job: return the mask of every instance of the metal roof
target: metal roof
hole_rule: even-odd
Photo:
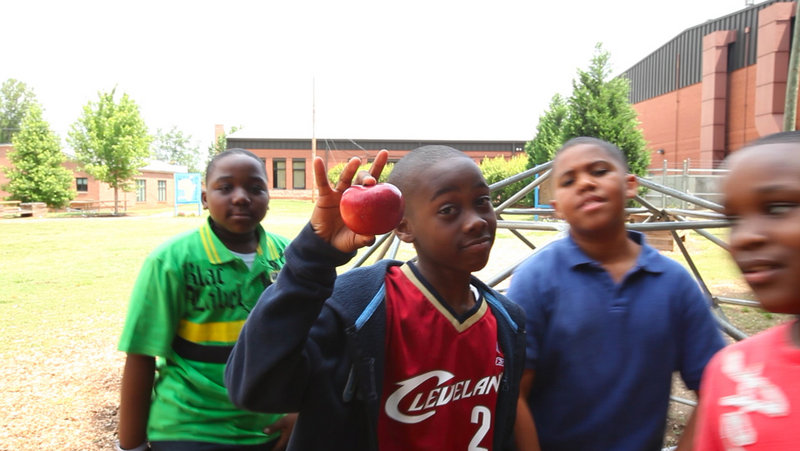
[[[620,75],[630,80],[630,102],[637,103],[702,81],[702,51],[703,37],[713,32],[723,30],[733,30],[737,32],[736,40],[729,47],[728,71],[733,71],[754,64],[756,57],[756,47],[758,31],[758,14],[760,10],[778,2],[786,2],[792,0],[769,0],[687,29]]]

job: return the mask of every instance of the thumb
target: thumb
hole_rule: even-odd
[[[364,235],[356,234],[354,240],[354,244],[359,248],[363,247],[370,246],[376,241],[376,237],[372,235]]]

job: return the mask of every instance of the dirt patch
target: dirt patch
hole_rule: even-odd
[[[0,391],[3,395],[0,399],[0,422],[3,426],[0,430],[0,450],[35,450],[52,449],[76,451],[83,450],[111,450],[115,441],[116,418],[122,362],[122,355],[112,349],[105,343],[85,343],[69,349],[57,348],[39,352],[33,351],[16,357],[14,364],[0,366]]]
[[[34,352],[19,356],[13,365],[0,366],[0,424],[0,450],[32,450],[53,449],[73,451],[111,450],[116,439],[117,412],[120,379],[124,356],[115,350],[111,339],[108,343],[85,343],[72,349],[53,349],[46,352]],[[756,309],[737,307],[726,307],[732,320],[750,333],[784,320],[780,315],[769,316]],[[665,446],[675,445],[693,408],[677,402],[671,402],[665,437]],[[680,379],[676,376],[672,395],[695,401],[694,394],[684,388]]]

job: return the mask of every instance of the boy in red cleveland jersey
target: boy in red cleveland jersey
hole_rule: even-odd
[[[357,249],[374,241],[374,237],[355,234],[343,224],[338,208],[342,192],[350,185],[360,161],[351,159],[334,189],[329,186],[321,160],[314,161],[319,197],[309,224],[286,250],[287,262],[275,283],[262,295],[243,328],[226,369],[226,382],[233,404],[255,411],[300,411],[289,450],[408,450],[412,449],[467,450],[513,449],[512,433],[524,350],[524,323],[521,309],[471,275],[485,266],[495,237],[496,221],[487,184],[475,162],[458,150],[444,146],[425,146],[414,150],[396,164],[389,180],[405,195],[405,213],[395,232],[401,240],[414,244],[418,258],[413,262],[386,260],[336,276],[336,267],[349,260]],[[374,184],[388,156],[383,150],[376,158],[371,175],[363,183]]]

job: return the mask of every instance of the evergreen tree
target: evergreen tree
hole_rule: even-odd
[[[9,153],[10,167],[5,169],[9,181],[5,188],[11,195],[11,199],[26,202],[44,202],[50,207],[59,208],[65,206],[76,194],[71,188],[72,174],[63,164],[66,158],[61,149],[60,138],[50,130],[49,125],[43,118],[41,107],[35,103],[28,108],[27,113],[20,124],[20,130],[13,135],[12,142],[14,150]]]
[[[563,123],[567,116],[568,112],[567,104],[561,95],[555,94],[551,100],[548,111],[540,117],[537,127],[537,133],[533,140],[526,143],[525,150],[528,156],[528,168],[545,163],[553,159],[555,153],[564,142],[562,129]]]
[[[83,109],[83,114],[72,126],[68,136],[68,141],[75,151],[78,160],[82,165],[85,171],[114,189],[115,214],[119,213],[118,202],[120,189],[131,190],[133,177],[139,174],[139,168],[145,165],[150,154],[149,144],[152,138],[148,135],[147,128],[140,115],[138,105],[124,93],[118,103],[114,99],[116,88],[108,93],[99,93],[99,98],[97,102],[90,101]]]
[[[22,121],[31,106],[36,103],[36,97],[32,90],[29,89],[26,84],[15,79],[9,79],[4,82],[0,88],[0,143],[11,143],[13,135],[17,133],[21,128]]]
[[[644,176],[650,163],[650,156],[646,149],[646,142],[640,128],[636,113],[629,101],[629,81],[621,77],[609,79],[609,53],[603,50],[601,45],[597,43],[589,70],[578,70],[578,79],[573,81],[573,94],[568,100],[569,114],[564,122],[563,133],[564,141],[577,136],[590,136],[608,141],[618,146],[626,156],[631,173]]]

